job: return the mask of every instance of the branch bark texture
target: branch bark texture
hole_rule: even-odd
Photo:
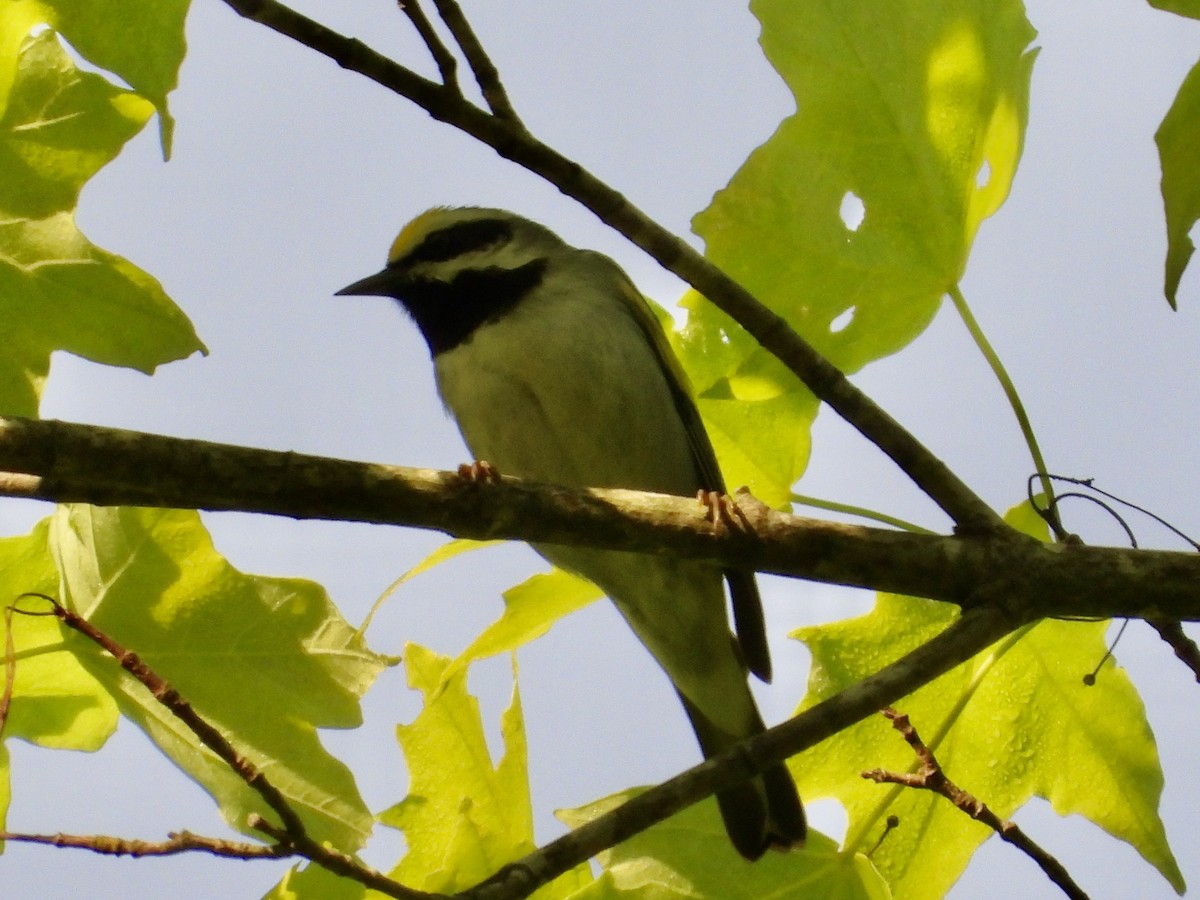
[[[953,602],[968,608],[989,602],[1003,607],[1019,622],[1050,616],[1128,617],[1200,620],[1200,554],[1047,544],[1007,531],[987,536],[942,536],[899,532],[793,516],[768,509],[748,495],[740,495],[738,527],[711,522],[706,507],[693,499],[621,490],[577,490],[504,478],[484,484],[451,473],[256,449],[54,421],[0,418],[0,494],[62,502],[253,512],[295,518],[379,523],[433,529],[459,537],[516,539],[688,556],[759,571]]]

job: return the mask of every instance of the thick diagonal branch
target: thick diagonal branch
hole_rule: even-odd
[[[974,656],[1007,633],[1014,624],[997,610],[979,610],[965,615],[938,636],[871,676],[755,738],[627,801],[619,808],[584,825],[504,869],[485,882],[459,896],[467,900],[505,900],[528,896],[533,890],[646,827],[647,823],[663,820],[698,799],[814,745],[870,715]]]

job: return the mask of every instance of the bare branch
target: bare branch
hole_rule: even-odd
[[[737,497],[743,525],[735,530],[710,520],[697,500],[624,490],[568,489],[502,477],[495,483],[476,483],[452,473],[337,460],[51,421],[0,418],[0,470],[14,470],[19,476],[0,479],[0,494],[64,502],[255,512],[299,518],[409,525],[479,539],[499,538],[583,545],[705,559],[729,566],[974,605],[985,602],[1001,603],[1020,619],[1068,616],[1200,619],[1200,554],[1045,544],[1017,534],[968,538],[905,533],[792,516],[771,510],[744,494]]]
[[[1200,682],[1200,649],[1194,641],[1184,633],[1181,621],[1171,620],[1154,619],[1147,622],[1173,650],[1177,658],[1185,664],[1192,672],[1197,681]]]
[[[458,3],[453,0],[434,0],[440,16],[450,30],[468,62],[486,102],[495,116],[518,125],[520,120],[500,79],[499,73],[478,39]]]
[[[53,614],[65,625],[95,643],[109,653],[121,667],[143,685],[153,697],[177,718],[207,747],[224,762],[279,815],[288,835],[304,835],[304,826],[288,800],[274,785],[213,726],[196,712],[189,702],[140,659],[135,652],[124,647],[84,618],[46,594],[30,592],[20,597],[37,597],[49,603]],[[30,614],[28,610],[16,609],[18,613]]]
[[[282,847],[231,841],[197,835],[183,831],[170,834],[167,841],[148,841],[101,835],[77,835],[58,833],[52,835],[9,832],[0,832],[0,841],[10,841],[41,844],[64,848],[84,849],[98,854],[135,857],[168,856],[188,852],[204,852],[216,856],[238,859],[280,859],[292,854],[292,850]]]
[[[862,773],[862,777],[881,783],[893,783],[917,789],[929,790],[944,797],[973,819],[993,829],[1002,838],[1027,854],[1066,895],[1074,900],[1089,900],[1088,896],[1075,882],[1062,864],[1052,855],[1026,835],[1014,822],[1002,820],[984,803],[952,782],[945,773],[932,750],[923,742],[907,716],[889,708],[882,711],[911,746],[920,763],[918,771],[914,773],[898,773],[877,769]]]
[[[980,610],[966,614],[936,637],[884,669],[776,727],[653,788],[498,872],[495,876],[460,895],[465,900],[510,900],[524,896],[607,848],[668,817],[696,801],[814,745],[884,707],[978,653],[1010,631],[1014,624],[996,610]]]
[[[251,814],[249,824],[275,840],[278,846],[261,855],[284,856],[298,854],[339,875],[349,878],[400,900],[430,900],[439,896],[407,888],[352,857],[311,838],[289,800],[213,726],[196,712],[189,702],[140,659],[135,652],[124,647],[84,618],[45,594],[30,592],[20,597],[37,597],[50,604],[50,612],[68,627],[92,641],[109,653],[121,667],[136,679],[253,790],[276,812],[285,827],[278,827],[256,814]],[[74,844],[69,836],[59,835],[46,842],[64,846],[79,846],[99,852],[139,855],[166,855],[166,846],[106,837],[78,838]],[[42,614],[18,608],[14,612],[32,615]],[[201,848],[216,853],[210,840]]]
[[[343,36],[273,0],[223,0],[236,11],[299,42],[420,105],[435,118],[451,124],[492,147],[498,154],[536,173],[576,200],[697,290],[746,329],[766,349],[779,358],[817,396],[878,447],[955,521],[960,534],[982,534],[1008,530],[1000,517],[919,440],[855,386],[784,321],[686,243],[649,218],[620,193],[591,174],[581,166],[533,137],[516,121],[480,110],[441,86],[428,81],[355,40]]]
[[[413,24],[415,29],[430,52],[439,70],[443,85],[461,96],[461,90],[457,81],[457,60],[441,40],[422,8],[418,0],[397,0],[401,9]]]
[[[251,825],[280,842],[294,846],[297,853],[335,874],[355,881],[397,900],[450,900],[445,894],[432,894],[407,887],[326,844],[318,843],[306,835],[297,837],[280,829],[258,816],[251,814]]]

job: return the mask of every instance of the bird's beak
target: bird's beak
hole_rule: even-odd
[[[337,291],[335,295],[374,296],[395,296],[395,290],[401,278],[400,274],[394,268],[386,268],[374,274],[353,283]]]

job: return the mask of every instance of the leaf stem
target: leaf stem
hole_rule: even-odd
[[[791,493],[791,502],[813,508],[840,513],[866,519],[895,527],[906,532],[932,535],[936,533],[932,530],[900,518],[872,509],[811,496]]]
[[[1067,535],[1058,517],[1057,510],[1053,503],[1054,493],[1046,464],[1027,413],[1015,385],[995,350],[979,325],[958,285],[953,285],[948,294],[963,323],[1000,384],[1015,416],[1031,455],[1034,467],[1046,498],[1050,517],[1050,524],[1058,540],[1064,540]]]

